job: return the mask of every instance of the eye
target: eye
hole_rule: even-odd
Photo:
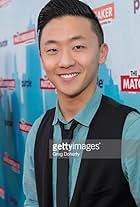
[[[80,51],[86,47],[82,45],[76,45],[76,47],[75,45],[73,49],[76,51]]]
[[[49,49],[46,51],[48,55],[54,55],[58,53],[58,50],[56,48],[53,48]]]

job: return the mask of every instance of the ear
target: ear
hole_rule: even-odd
[[[104,64],[107,58],[108,50],[108,45],[105,43],[103,43],[100,47],[100,51],[99,60],[99,64]]]

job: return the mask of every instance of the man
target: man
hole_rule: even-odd
[[[117,159],[113,159],[113,157],[100,159],[83,159],[82,154],[79,158],[59,159],[55,157],[51,158],[49,152],[50,144],[50,140],[59,143],[63,142],[63,131],[69,131],[70,126],[76,121],[77,122],[72,137],[72,142],[78,143],[81,139],[84,144],[89,140],[106,139],[116,141],[120,140],[125,143],[130,139],[132,141],[139,137],[140,115],[134,109],[120,104],[107,97],[102,95],[96,85],[98,69],[99,64],[105,63],[108,51],[108,46],[104,42],[103,32],[98,20],[92,10],[85,4],[77,0],[51,0],[41,11],[38,18],[38,28],[40,55],[44,68],[49,79],[55,86],[57,90],[58,102],[57,100],[56,108],[48,111],[35,122],[28,136],[26,145],[23,180],[25,196],[26,195],[25,206],[36,207],[34,206],[45,207],[92,207],[129,207],[140,206],[140,169],[138,157],[138,148],[133,149],[133,156],[130,160],[122,156]],[[68,184],[68,191],[66,186]]]

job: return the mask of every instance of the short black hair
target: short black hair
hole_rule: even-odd
[[[98,40],[100,46],[103,42],[104,44],[104,36],[103,31],[98,19],[92,9],[86,4],[81,1],[77,0],[50,0],[41,10],[38,17],[38,23],[37,28],[39,43],[39,48],[40,46],[40,42],[42,31],[45,25],[51,20],[58,17],[69,16],[77,16],[84,17],[89,19],[92,25],[93,31],[96,33]]]

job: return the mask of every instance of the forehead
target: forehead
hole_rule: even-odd
[[[74,36],[83,36],[83,37],[88,39],[91,36],[97,38],[94,36],[96,36],[95,32],[93,30],[91,21],[88,18],[76,16],[65,16],[61,17],[58,17],[53,19],[45,25],[45,26],[42,31],[42,35],[41,39],[44,40],[50,39],[59,40],[69,39],[73,37]]]

